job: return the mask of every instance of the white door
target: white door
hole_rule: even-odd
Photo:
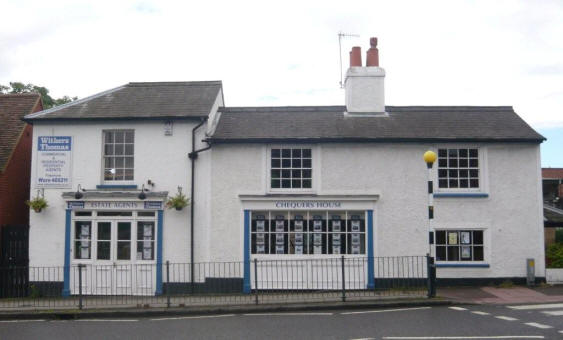
[[[96,221],[94,233],[94,259],[91,269],[92,294],[99,295],[128,295],[135,294],[132,284],[132,278],[135,264],[132,260],[133,236],[133,222],[129,221]]]

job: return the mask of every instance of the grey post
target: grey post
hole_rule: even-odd
[[[166,264],[166,288],[167,304],[167,308],[170,308],[171,304],[170,299],[170,274],[169,269],[170,263],[167,259]]]
[[[341,262],[342,284],[342,301],[345,302],[346,300],[346,296],[345,273],[345,259],[344,254],[341,258]]]
[[[254,273],[255,291],[255,304],[259,304],[258,289],[258,284],[257,267],[257,260],[255,257],[254,262]]]
[[[83,305],[82,286],[82,268],[86,265],[82,264],[78,264],[78,272],[79,298],[79,310],[81,310],[83,309]]]

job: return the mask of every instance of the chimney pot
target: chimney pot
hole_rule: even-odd
[[[370,37],[370,49],[367,51],[366,56],[366,66],[371,67],[379,67],[379,58],[377,46],[378,41],[376,37],[372,37],[371,39]]]
[[[356,47],[358,46],[354,47],[353,47],[350,53],[350,67],[360,67],[362,66],[361,53],[361,47]]]

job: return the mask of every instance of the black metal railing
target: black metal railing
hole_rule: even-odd
[[[433,296],[433,280],[429,280],[428,273],[432,273],[433,265],[429,256],[373,257],[338,257],[307,259],[279,259],[257,258],[248,263],[240,262],[212,262],[191,264],[166,262],[161,264],[79,264],[68,267],[20,267],[0,268],[0,280],[3,290],[0,294],[0,310],[19,309],[61,308],[146,307],[177,307],[211,305],[255,304],[330,301],[376,300],[389,298]],[[250,269],[245,278],[245,267]],[[26,276],[26,280],[21,280],[21,276]]]

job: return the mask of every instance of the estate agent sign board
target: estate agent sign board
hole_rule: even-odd
[[[67,188],[72,186],[71,177],[72,151],[72,137],[68,136],[39,136],[37,146],[37,167],[36,186],[43,188]]]

